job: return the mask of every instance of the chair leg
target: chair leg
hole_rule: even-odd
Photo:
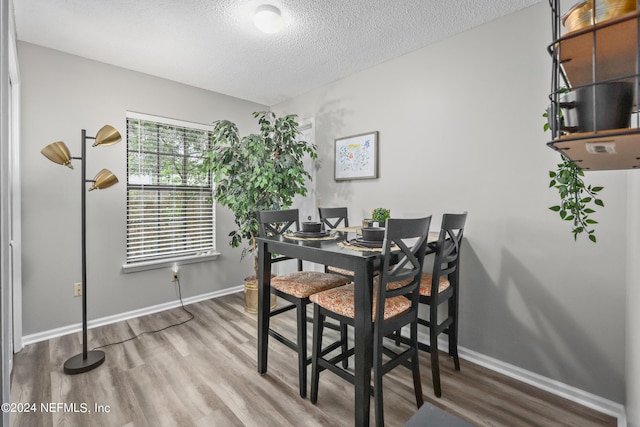
[[[460,371],[460,366],[458,352],[458,320],[457,305],[453,297],[449,301],[449,316],[453,318],[453,322],[448,329],[449,353],[453,358],[454,362],[455,370]]]
[[[411,325],[411,329],[410,333],[411,337],[411,346],[413,349],[413,353],[411,361],[414,386],[414,392],[415,394],[417,407],[420,408],[424,403],[423,399],[423,395],[421,383],[420,369],[419,356],[418,344],[417,329],[417,321]]]
[[[322,346],[322,339],[325,317],[326,316],[321,315],[318,307],[314,306],[313,338],[312,353],[312,364],[310,400],[314,405],[317,401],[319,378],[319,372],[318,360],[321,356]]]
[[[296,303],[297,309],[297,342],[298,354],[299,376],[299,382],[300,396],[304,398],[306,395],[307,373],[307,328],[306,323],[307,321],[306,304],[301,300]]]
[[[449,354],[453,357],[455,370],[460,371],[460,365],[457,344],[457,328],[450,330],[449,339]]]
[[[375,426],[384,426],[383,388],[382,353],[382,339],[377,337],[377,332],[374,343],[373,356],[374,357],[373,364],[374,396],[375,418]]]
[[[342,354],[346,354],[348,350],[348,339],[347,324],[343,323],[341,323],[340,328],[340,333],[342,345],[341,348]],[[345,358],[342,362],[342,367],[345,369],[349,368],[348,367],[348,358]]]
[[[401,340],[400,342],[401,334],[401,329],[399,329],[392,334],[395,338],[394,337],[395,344],[396,346],[400,346]]]
[[[430,354],[432,371],[432,375],[434,390],[434,392],[437,397],[441,397],[441,388],[439,370],[438,345],[437,339],[437,335],[435,332],[436,323],[434,321],[430,330]]]

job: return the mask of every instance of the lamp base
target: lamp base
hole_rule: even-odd
[[[83,353],[74,356],[67,360],[64,365],[64,373],[70,375],[83,373],[91,370],[101,365],[105,360],[105,352],[98,350],[88,351],[86,359],[85,360]]]

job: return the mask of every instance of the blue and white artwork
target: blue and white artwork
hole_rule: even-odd
[[[337,139],[335,142],[335,180],[341,180],[375,178],[377,177],[377,132],[373,132]]]

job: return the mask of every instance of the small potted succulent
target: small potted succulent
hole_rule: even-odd
[[[372,216],[371,218],[373,222],[373,227],[384,227],[387,219],[390,217],[390,210],[385,208],[376,208],[372,210]]]

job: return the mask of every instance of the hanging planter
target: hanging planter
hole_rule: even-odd
[[[548,209],[558,213],[562,220],[573,222],[572,232],[576,241],[579,234],[585,233],[592,242],[597,242],[594,226],[598,222],[589,216],[596,212],[597,207],[604,207],[604,202],[598,198],[598,194],[604,187],[586,185],[582,178],[584,174],[583,170],[567,157],[561,154],[562,163],[557,164],[556,171],[549,171],[550,182],[549,187],[553,187],[558,191],[560,198],[560,204],[552,206]],[[549,108],[543,116],[548,119],[544,126],[545,131],[550,129],[551,121],[555,119],[561,131],[566,132],[576,131],[575,126],[569,127],[566,123],[574,124],[575,117],[567,119],[561,111],[556,118],[550,117]],[[565,99],[560,104],[563,109],[567,109],[567,103],[572,102]],[[570,109],[575,108],[574,104]]]
[[[560,106],[562,110],[562,121],[561,130],[572,132],[593,132],[605,130],[629,128],[633,106],[633,84],[629,82],[610,82],[580,88],[560,96]]]
[[[586,185],[582,179],[584,172],[573,162],[562,154],[563,163],[557,164],[557,171],[549,171],[549,176],[551,179],[549,186],[557,189],[561,199],[561,204],[550,207],[549,209],[558,213],[562,220],[573,222],[572,232],[576,241],[579,234],[586,233],[588,237],[595,244],[597,240],[593,226],[599,222],[593,219],[589,215],[596,212],[594,208],[597,206],[604,207],[603,201],[597,197],[598,193],[604,188],[600,186],[596,186]]]

